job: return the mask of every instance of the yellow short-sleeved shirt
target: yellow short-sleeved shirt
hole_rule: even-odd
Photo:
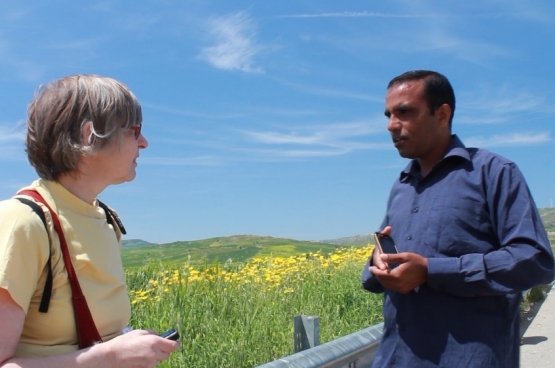
[[[46,214],[52,246],[53,293],[47,314],[38,311],[47,274],[46,265],[49,255],[50,242],[43,223],[30,207],[14,199],[0,201],[0,287],[6,289],[14,300],[26,313],[24,327],[16,352],[16,357],[50,356],[78,350],[70,286],[61,251],[59,240],[53,227],[50,216]],[[106,222],[106,213],[98,206],[85,203],[56,182],[38,180],[25,189],[36,189],[57,213],[65,235],[74,268],[97,328],[104,341],[119,335],[130,319],[130,305],[120,251],[120,233]]]

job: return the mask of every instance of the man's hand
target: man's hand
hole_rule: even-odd
[[[372,260],[371,264],[381,270],[386,271],[388,268],[387,264],[381,259],[381,253],[377,246],[376,248],[375,246],[372,256]],[[385,235],[389,235],[391,232],[391,226],[387,226],[380,232]]]
[[[379,251],[375,251],[373,257],[373,266],[369,267],[372,273],[385,288],[404,294],[408,293],[427,281],[427,271],[428,263],[427,259],[417,254],[407,252],[396,254],[380,254]],[[386,267],[385,263],[400,263],[396,268],[390,269]]]

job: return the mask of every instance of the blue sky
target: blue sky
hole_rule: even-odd
[[[554,82],[555,4],[550,0],[420,1],[222,1],[113,1],[97,2],[53,1],[1,1],[0,11],[0,198],[7,198],[37,177],[25,157],[23,142],[26,107],[39,85],[68,74],[93,73],[113,77],[127,84],[141,100],[144,115],[143,132],[151,145],[139,157],[138,175],[134,182],[108,188],[100,198],[119,211],[131,237],[159,243],[238,234],[251,234],[314,240],[371,233],[380,225],[391,185],[408,160],[399,157],[389,138],[383,113],[385,88],[391,78],[411,69],[432,69],[448,76],[458,97],[453,129],[468,146],[484,147],[514,160],[525,174],[538,207],[550,207],[555,199],[555,86]]]

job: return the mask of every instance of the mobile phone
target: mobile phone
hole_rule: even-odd
[[[390,254],[397,254],[398,252],[394,241],[389,235],[383,234],[379,232],[375,232],[373,235],[377,246],[381,253]]]
[[[394,241],[389,235],[383,234],[379,232],[375,232],[373,235],[376,243],[376,247],[380,250],[381,253],[388,254],[397,254],[398,252]],[[397,267],[400,263],[387,263],[387,266],[391,269]]]
[[[173,340],[175,341],[179,339],[180,336],[177,330],[173,328],[159,335],[162,337],[166,339]]]

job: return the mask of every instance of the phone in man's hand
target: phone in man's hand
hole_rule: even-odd
[[[376,246],[379,249],[380,253],[389,254],[399,254],[394,241],[389,235],[387,235],[376,231],[373,235],[375,240]],[[389,268],[393,268],[397,267],[400,263],[392,263],[387,265]]]

